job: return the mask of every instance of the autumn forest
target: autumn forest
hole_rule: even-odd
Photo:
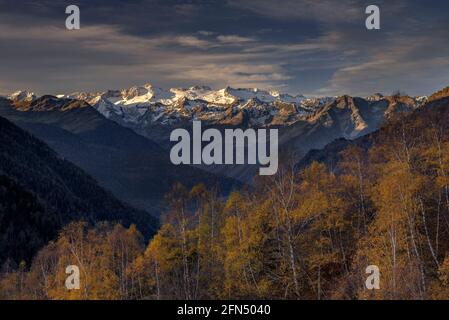
[[[73,222],[65,226],[56,238],[40,250],[29,263],[24,261],[16,265],[9,260],[2,266],[0,280],[0,298],[7,299],[308,299],[448,299],[449,292],[449,99],[436,96],[430,99],[426,106],[408,115],[398,115],[389,119],[380,130],[354,141],[349,141],[335,154],[325,155],[333,161],[316,161],[312,159],[308,163],[283,165],[275,176],[258,178],[253,186],[233,191],[227,198],[221,197],[219,190],[200,184],[189,189],[178,182],[165,197],[165,209],[158,232],[147,241],[133,224],[127,227],[111,222],[93,224],[86,221]],[[81,290],[67,290],[64,285],[66,265],[78,264],[81,274]],[[374,264],[380,269],[380,289],[367,291],[365,268]]]

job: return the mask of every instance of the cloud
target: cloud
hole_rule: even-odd
[[[201,48],[207,48],[211,46],[211,43],[208,41],[200,39],[194,36],[178,36],[180,37],[176,37],[176,42],[181,45],[186,46]]]
[[[218,37],[217,35],[217,40],[222,43],[228,44],[232,44],[236,45],[244,43],[247,43],[255,41],[255,39],[249,37],[245,37],[237,35],[219,35]]]
[[[233,0],[218,3],[211,1],[190,1],[191,6],[176,6],[180,2],[160,0],[122,2],[119,11],[114,0],[110,3],[79,0],[82,7],[82,28],[78,31],[67,31],[64,27],[64,13],[59,2],[45,0],[33,6],[33,1],[20,2],[15,13],[0,13],[0,39],[2,43],[0,71],[0,93],[28,87],[38,93],[56,93],[79,90],[100,90],[150,82],[163,86],[185,86],[205,84],[217,87],[234,86],[283,87],[287,92],[324,95],[344,94],[363,95],[377,91],[390,92],[398,88],[412,94],[428,93],[448,84],[449,66],[449,23],[447,17],[448,2],[437,0],[430,5],[416,1],[377,1],[381,7],[381,31],[369,32],[364,26],[364,7],[369,1],[344,0],[340,1],[305,1]],[[0,10],[5,8],[5,1],[0,0]]]
[[[197,32],[199,35],[206,36],[212,36],[216,34],[215,32],[203,30],[201,30]]]
[[[356,5],[358,1],[349,1],[345,0],[341,1],[321,0],[323,1],[307,0],[303,1],[285,0],[280,3],[278,1],[264,0],[228,0],[228,5],[234,7],[245,9],[256,13],[263,16],[272,17],[278,19],[303,19],[326,22],[345,21],[356,19],[362,15],[361,7]]]
[[[342,0],[338,1],[332,0],[322,0],[318,1],[314,0],[284,0],[281,2],[270,0],[228,0],[227,5],[231,7],[247,10],[262,16],[269,17],[281,20],[304,20],[318,22],[326,24],[341,23],[358,22],[362,21],[366,18],[365,9],[369,4],[374,4],[367,1],[359,0]],[[394,14],[400,11],[406,4],[406,1],[397,0],[393,1],[377,0],[376,4],[384,9],[387,14]]]
[[[353,47],[346,48],[349,59],[353,56],[358,58],[353,61],[346,62],[336,68],[336,70],[326,85],[315,92],[321,95],[330,95],[341,94],[350,90],[361,95],[365,95],[376,92],[390,93],[398,88],[412,94],[429,94],[436,90],[449,84],[449,46],[447,40],[449,36],[449,30],[437,28],[431,32],[432,37],[428,37],[429,29],[420,34],[407,35],[392,33],[384,36],[381,43],[373,43],[369,46]]]
[[[228,46],[234,43],[244,44],[253,40],[235,35],[222,35],[207,41],[194,36],[163,35],[152,37],[139,37],[127,34],[117,27],[104,25],[84,27],[74,32],[52,26],[45,26],[34,28],[18,25],[0,24],[0,40],[12,51],[0,53],[2,60],[9,62],[0,66],[0,74],[11,74],[11,80],[7,86],[10,91],[18,89],[17,84],[35,83],[35,90],[45,93],[58,93],[66,89],[64,84],[69,82],[73,86],[70,90],[88,90],[103,89],[112,85],[121,85],[125,86],[139,82],[155,81],[164,85],[207,83],[216,86],[225,86],[229,84],[241,86],[256,86],[271,87],[290,78],[280,63],[269,64],[259,53],[249,53],[228,51]],[[20,47],[26,44],[27,51],[20,52]],[[26,58],[33,55],[33,60]]]
[[[201,83],[211,83],[215,85],[227,83],[231,83],[235,86],[242,87],[257,87],[261,85],[268,87],[272,87],[276,82],[290,79],[279,66],[267,64],[263,65],[255,65],[243,62],[232,64],[226,62],[222,63],[218,61],[213,62],[211,61],[196,66],[196,68],[177,68],[177,72],[173,75],[173,79],[184,81],[187,79],[195,79]],[[211,74],[213,74],[213,79],[211,79]]]

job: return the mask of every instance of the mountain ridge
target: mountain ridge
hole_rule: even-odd
[[[292,154],[296,162],[310,150],[322,148],[332,141],[339,138],[354,139],[376,130],[387,119],[393,114],[413,111],[421,106],[427,101],[427,97],[411,97],[398,95],[387,96],[377,93],[365,98],[346,95],[336,97],[308,98],[302,95],[293,96],[274,91],[255,89],[236,89],[228,87],[216,91],[203,85],[186,88],[161,89],[148,84],[121,90],[112,90],[90,93],[86,92],[57,96],[63,100],[84,101],[103,116],[155,142],[167,151],[171,146],[169,135],[174,128],[190,129],[192,120],[201,120],[204,128],[212,127],[220,130],[231,127],[248,128],[275,128],[279,130],[279,146],[281,154]],[[225,165],[221,166],[200,166],[201,169],[247,183],[251,183],[256,171],[252,166],[241,167]],[[15,93],[19,97],[29,97],[29,93]],[[14,104],[21,105],[20,101],[11,98]],[[86,106],[80,102],[81,107]]]
[[[377,130],[353,140],[344,138],[337,139],[331,142],[321,149],[311,149],[296,165],[297,169],[300,170],[306,168],[313,162],[317,162],[324,163],[333,171],[341,160],[341,153],[348,148],[352,146],[357,147],[366,152],[373,146],[382,134],[385,135],[385,128],[383,126]],[[422,113],[429,113],[429,112],[442,115],[442,119],[438,119],[438,116],[434,115],[433,117],[441,122],[445,119],[449,121],[448,115],[449,105],[449,87],[446,87],[430,96],[428,100],[421,107],[406,115],[404,118],[407,122],[411,119],[422,117]],[[391,117],[388,121],[394,122],[399,120]]]

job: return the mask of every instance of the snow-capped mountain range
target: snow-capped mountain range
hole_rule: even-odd
[[[120,90],[110,90],[103,92],[79,92],[58,95],[58,98],[83,100],[91,105],[105,117],[129,126],[167,125],[169,126],[192,120],[200,120],[210,124],[239,124],[246,115],[246,126],[287,126],[302,120],[313,119],[315,114],[337,99],[337,97],[306,97],[302,95],[294,96],[276,91],[271,91],[254,88],[234,88],[228,87],[218,90],[214,90],[206,86],[195,86],[188,88],[179,88],[163,89],[147,84]],[[26,91],[18,91],[9,96],[10,100],[33,101],[38,97],[34,94]],[[365,98],[370,102],[377,102],[385,98],[380,93]],[[425,101],[426,97],[416,97],[413,104],[420,105]]]
[[[226,122],[233,114],[237,114],[243,109],[250,113],[249,121],[251,125],[290,124],[313,113],[317,108],[333,100],[333,98],[307,98],[302,95],[294,96],[273,91],[262,90],[255,88],[236,89],[229,87],[218,90],[214,90],[206,86],[195,86],[188,88],[178,88],[164,89],[155,87],[149,84],[126,89],[92,93],[81,92],[64,95],[58,97],[83,100],[95,107],[104,116],[115,120],[119,117],[121,122],[133,124],[141,123],[152,124],[173,125],[183,121],[193,119],[205,121],[209,123],[219,123]],[[276,121],[279,116],[283,118],[282,121]],[[282,117],[288,114],[288,118]]]
[[[411,111],[421,106],[427,101],[427,97],[413,97],[397,95],[387,96],[376,94],[363,98],[352,97],[346,95],[338,97],[306,97],[302,95],[294,96],[273,91],[254,89],[236,89],[228,87],[217,91],[205,86],[196,86],[188,88],[174,88],[166,90],[147,84],[120,90],[110,90],[103,92],[82,92],[52,96],[37,97],[34,93],[23,91],[16,92],[8,97],[16,111],[27,112],[74,112],[68,115],[74,122],[83,121],[74,109],[93,108],[104,117],[153,141],[163,148],[168,150],[171,145],[169,137],[172,130],[179,127],[190,128],[192,120],[201,120],[204,126],[220,128],[230,127],[279,127],[279,144],[280,152],[292,152],[298,160],[312,149],[319,149],[338,138],[353,139],[377,130],[385,119],[392,114]],[[203,169],[244,181],[248,181],[254,174],[253,169],[245,167],[229,168],[225,166],[213,167],[207,166]]]

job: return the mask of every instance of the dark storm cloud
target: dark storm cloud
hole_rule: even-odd
[[[372,2],[354,0],[338,1],[285,0],[281,1],[264,0],[190,1],[158,0],[142,1],[118,1],[80,0],[75,2],[81,9],[81,31],[66,31],[64,8],[73,1],[45,1],[0,1],[0,60],[0,94],[25,87],[41,93],[55,93],[79,90],[100,90],[150,82],[162,86],[188,86],[198,84],[207,84],[217,87],[230,86],[256,86],[268,88],[280,88],[293,93],[331,95],[347,93],[364,95],[374,92],[391,92],[399,88],[411,94],[425,94],[449,84],[449,4],[445,1],[376,1],[381,9],[381,31],[367,31],[364,25],[366,16],[363,9]]]

